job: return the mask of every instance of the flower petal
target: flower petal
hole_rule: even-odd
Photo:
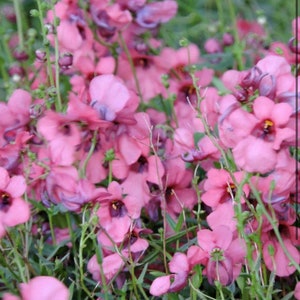
[[[253,111],[255,115],[258,119],[263,120],[270,118],[271,118],[273,109],[275,105],[275,103],[270,99],[266,97],[262,96],[261,96],[257,98],[256,98],[253,104]]]
[[[152,283],[150,287],[150,294],[152,294],[154,296],[160,296],[168,292],[171,282],[171,275],[166,275],[168,276],[162,276],[158,278],[155,279]]]
[[[29,204],[22,199],[20,198],[14,198],[10,207],[8,211],[4,215],[2,221],[3,225],[12,227],[13,226],[24,223],[28,221],[30,217],[30,209]]]
[[[21,197],[25,192],[27,187],[24,176],[19,175],[11,177],[9,184],[7,186],[6,191],[14,198]]]

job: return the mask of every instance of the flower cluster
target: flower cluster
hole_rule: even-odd
[[[0,103],[0,238],[10,240],[15,226],[26,223],[23,228],[37,240],[41,237],[55,249],[50,261],[60,248],[75,258],[64,263],[80,268],[79,279],[68,273],[64,282],[29,267],[28,280],[13,291],[25,299],[69,299],[70,292],[65,285],[81,289],[91,298],[102,299],[104,293],[114,293],[115,289],[122,290],[130,278],[140,282],[143,278],[148,286],[147,294],[155,296],[182,291],[193,282],[195,289],[207,284],[222,287],[233,286],[237,279],[244,276],[250,286],[254,278],[251,273],[259,266],[259,272],[285,278],[299,271],[300,257],[296,235],[297,184],[294,167],[298,164],[295,154],[298,110],[293,52],[299,51],[290,42],[280,54],[274,50],[275,46],[253,53],[264,33],[262,26],[238,20],[239,38],[244,40],[252,55],[252,66],[244,70],[231,69],[220,75],[210,67],[196,68],[205,62],[197,45],[183,41],[178,49],[167,47],[158,37],[159,27],[177,14],[177,4],[175,0],[151,1],[89,1],[86,6],[78,1],[60,0],[51,9],[46,6],[31,13],[41,15],[45,12],[43,30],[47,43],[45,49],[36,49],[33,64],[13,77],[17,87],[9,95],[8,100]],[[221,43],[214,39],[207,40],[203,49],[209,53],[219,53],[235,44],[233,36],[226,32]],[[9,44],[12,49],[20,47],[20,37],[13,36]],[[7,291],[2,299],[21,299]],[[86,261],[84,265],[83,253],[88,248]],[[300,299],[297,288],[294,295]],[[134,290],[135,298],[141,292]],[[28,259],[26,266],[33,263]]]

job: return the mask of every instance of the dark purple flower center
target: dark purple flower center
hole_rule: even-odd
[[[227,188],[226,191],[227,189],[228,194],[235,196],[236,190],[236,186],[232,183],[230,183]]]
[[[149,68],[151,64],[151,60],[149,58],[145,57],[137,57],[133,59],[133,62],[135,67],[139,67],[143,69],[147,69]]]
[[[272,121],[267,119],[267,120],[264,121],[263,126],[263,130],[264,134],[269,134],[273,132],[273,128],[274,124]]]
[[[68,136],[71,134],[71,126],[68,124],[64,124],[60,127],[60,131],[63,135]]]
[[[260,138],[268,142],[273,142],[275,138],[275,129],[274,122],[269,119],[267,119],[265,120],[257,126],[255,128],[252,133],[255,137]]]
[[[130,247],[129,246],[134,244],[137,240],[139,236],[138,235],[138,234],[134,232],[129,232],[131,233],[128,233],[124,240],[123,244],[124,248]]]
[[[2,191],[0,191],[0,210],[6,212],[9,208],[12,202],[12,198],[11,195],[6,192]]]
[[[110,205],[109,210],[111,217],[123,217],[127,212],[127,210],[123,202],[119,200],[113,200]]]

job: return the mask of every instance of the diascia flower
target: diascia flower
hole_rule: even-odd
[[[32,279],[27,283],[20,283],[20,289],[22,300],[50,300],[54,299],[59,300],[69,300],[69,291],[66,286],[57,279],[53,277],[49,276],[39,276]],[[4,300],[19,300],[20,298],[11,294],[7,293],[3,297]]]
[[[21,197],[24,193],[26,189],[26,185],[25,178],[20,175],[10,177],[6,169],[0,167],[0,239],[5,235],[6,227],[12,227],[24,223],[28,221],[30,217],[30,208],[28,203],[24,201]]]

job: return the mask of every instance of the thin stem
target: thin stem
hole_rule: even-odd
[[[89,151],[84,161],[81,169],[80,170],[80,177],[83,178],[86,176],[86,171],[87,165],[91,157],[94,152],[96,146],[97,140],[97,130],[95,130],[92,137],[91,144]]]
[[[47,78],[49,78],[49,82],[50,86],[55,86],[54,82],[54,78],[52,70],[51,60],[50,57],[49,42],[47,39],[47,33],[46,28],[44,22],[44,18],[43,11],[41,3],[41,0],[36,0],[37,2],[39,15],[39,19],[41,27],[42,35],[43,39],[43,43],[45,47],[46,56],[47,68]]]
[[[79,261],[80,285],[81,284],[82,289],[83,289],[90,299],[94,299],[93,296],[86,286],[84,282],[85,275],[84,272],[84,263],[85,259],[83,255],[83,250],[86,246],[86,243],[89,238],[90,238],[90,234],[86,235],[86,233],[89,226],[87,221],[86,223],[86,209],[84,209],[82,217],[81,229],[82,229],[80,238],[78,255]]]
[[[53,5],[52,9],[53,13],[53,17],[54,35],[54,41],[55,45],[54,49],[55,53],[55,77],[56,95],[57,95],[56,100],[57,100],[55,104],[56,105],[56,109],[57,111],[61,111],[62,109],[62,103],[60,91],[60,71],[59,73],[60,68],[58,63],[59,57],[59,46],[57,34],[57,19],[54,4],[53,0],[52,2],[52,6]]]
[[[167,274],[169,272],[168,269],[167,259],[166,252],[167,254],[166,245],[166,236],[167,226],[166,213],[167,203],[166,205],[165,191],[159,170],[158,161],[159,157],[153,143],[153,138],[152,129],[145,119],[145,121],[147,126],[148,126],[149,134],[149,139],[150,147],[154,154],[156,159],[155,160],[156,170],[159,188],[161,195],[162,207],[163,227],[163,235],[162,239],[163,247],[163,256],[164,266]]]
[[[219,17],[220,27],[220,28],[224,28],[224,18],[222,4],[221,0],[216,0],[216,3]]]
[[[113,174],[112,169],[112,161],[109,161],[108,164],[108,185],[112,182],[112,178]]]
[[[93,238],[92,240],[94,248],[96,253],[97,261],[99,265],[100,272],[101,278],[101,284],[104,294],[104,299],[107,300],[108,300],[108,287],[103,269],[102,265],[103,257],[103,252],[101,246],[101,244],[98,244],[96,238]]]
[[[48,213],[48,216],[50,229],[52,240],[54,245],[56,245],[56,237],[54,231],[53,221],[51,213],[52,212]]]
[[[78,252],[76,242],[76,237],[75,237],[73,228],[70,216],[70,213],[65,213],[67,224],[71,239],[72,245],[72,251],[74,259],[74,263],[77,268],[79,264],[77,260],[78,256]],[[75,272],[76,279],[76,283],[80,282],[80,280],[78,272]],[[79,288],[77,291],[79,295],[78,296],[78,297],[81,296],[81,291]]]
[[[233,33],[235,41],[234,44],[234,54],[237,61],[237,66],[239,70],[244,70],[243,55],[243,48],[244,48],[239,38],[238,32],[236,24],[236,15],[233,3],[232,4],[232,0],[228,0],[228,4],[230,16],[232,21]]]
[[[18,35],[20,51],[24,49],[24,44],[23,27],[21,13],[21,7],[20,9],[21,1],[19,0],[14,0],[14,7],[16,15],[17,25]]]
[[[257,201],[260,205],[263,213],[266,217],[271,225],[274,232],[280,245],[281,246],[284,253],[290,261],[291,264],[295,267],[298,272],[300,272],[300,267],[298,264],[291,255],[287,249],[283,241],[276,222],[268,212],[262,200],[258,191],[257,190],[250,181],[248,183]]]
[[[13,248],[11,248],[14,254],[14,262],[16,263],[20,277],[22,281],[22,282],[26,282],[26,279],[24,273],[24,266],[23,268],[21,261],[22,261],[23,263],[22,255],[18,252],[16,244],[14,242],[14,238],[13,240],[8,232],[7,231],[6,235],[12,247]],[[19,259],[21,258],[21,260]]]
[[[126,42],[125,42],[121,32],[118,33],[118,34],[120,41],[120,43],[123,49],[124,50],[131,68],[133,75],[137,91],[138,95],[140,99],[141,103],[144,103],[138,78],[137,77],[136,69],[134,65],[134,63],[128,48]]]

